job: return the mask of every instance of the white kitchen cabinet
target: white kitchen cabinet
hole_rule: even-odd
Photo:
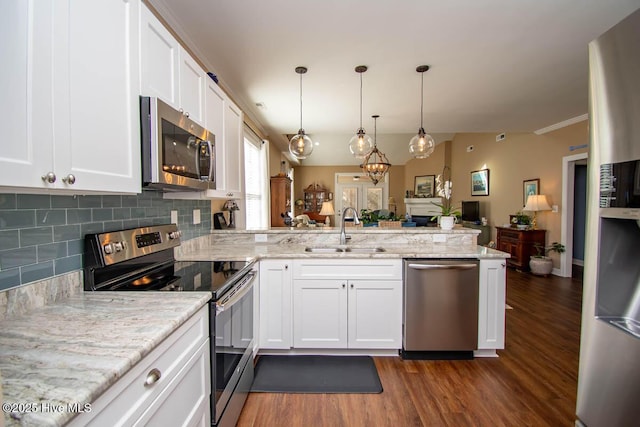
[[[348,260],[306,259],[294,261],[293,298],[293,346],[298,348],[400,349],[402,344],[402,260]]]
[[[11,0],[4,6],[0,35],[4,40],[0,53],[5,60],[0,72],[4,95],[0,100],[0,111],[7,119],[0,160],[0,185],[14,191],[38,192],[63,189],[67,193],[111,192],[132,193],[141,192],[139,136],[138,36],[139,0],[129,0],[84,2],[80,0],[29,2]]]
[[[208,304],[169,336],[91,404],[91,412],[80,413],[68,425],[73,427],[86,425],[99,426],[130,425],[166,425],[177,426],[210,425],[210,414],[209,401],[211,390],[209,330]]]
[[[243,113],[229,98],[212,79],[207,79],[205,90],[205,127],[215,134],[216,168],[216,189],[208,192],[208,197],[237,199],[243,197],[244,157]]]
[[[146,6],[142,5],[141,10],[140,43],[140,95],[158,97],[199,124],[204,126],[205,108],[205,84],[209,78],[206,73],[190,54],[185,50],[171,33]]]
[[[290,349],[292,344],[291,313],[292,274],[291,270],[292,260],[279,260],[273,259],[260,261],[260,299],[259,304],[260,308],[259,347],[263,349]]]
[[[504,348],[505,336],[505,315],[506,293],[506,261],[503,259],[480,259],[479,278],[478,347],[479,350],[487,349],[492,350]]]

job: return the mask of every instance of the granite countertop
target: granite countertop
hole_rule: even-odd
[[[5,403],[25,404],[42,410],[42,404],[59,405],[91,403],[210,300],[211,294],[207,292],[86,292],[34,310],[28,314],[0,321],[0,369]],[[69,421],[75,414],[67,412],[47,411],[7,413],[3,405],[6,425],[60,426]]]
[[[291,244],[256,244],[220,244],[185,252],[179,255],[178,259],[195,261],[216,260],[256,260],[263,259],[302,258],[363,259],[398,258],[455,258],[502,259],[510,257],[508,253],[480,246],[466,246],[462,247],[443,245],[387,245],[380,243],[363,245]],[[369,253],[353,252],[305,252],[306,247],[337,247],[341,248],[380,247],[385,248],[384,252]]]

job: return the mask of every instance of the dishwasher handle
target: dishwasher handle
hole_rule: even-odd
[[[478,265],[469,263],[467,264],[414,264],[412,263],[407,265],[409,268],[419,270],[467,270],[477,268]]]

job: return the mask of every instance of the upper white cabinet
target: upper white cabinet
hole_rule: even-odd
[[[222,174],[217,174],[217,177],[223,177],[224,181],[218,188],[223,191],[227,197],[237,198],[242,197],[243,190],[244,162],[243,113],[233,102],[227,99],[224,115],[224,159],[225,167]]]
[[[105,192],[135,193],[141,190],[140,171],[138,85],[138,0],[100,0],[89,2],[79,0],[26,2],[18,0],[10,0],[4,3],[0,29],[0,35],[4,41],[0,47],[0,54],[4,59],[0,74],[3,95],[0,99],[0,111],[7,120],[3,127],[5,135],[1,142],[0,167],[0,185],[6,191],[21,191],[66,190],[70,193]]]
[[[141,95],[158,97],[199,124],[204,125],[205,97],[205,83],[208,78],[207,74],[180,44],[164,25],[151,12],[146,6],[142,5],[141,9],[140,54],[140,77]]]

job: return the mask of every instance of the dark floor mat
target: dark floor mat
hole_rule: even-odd
[[[378,393],[382,392],[382,386],[373,359],[368,356],[309,356],[305,355],[287,356],[267,356],[259,356],[251,392],[296,393]]]

